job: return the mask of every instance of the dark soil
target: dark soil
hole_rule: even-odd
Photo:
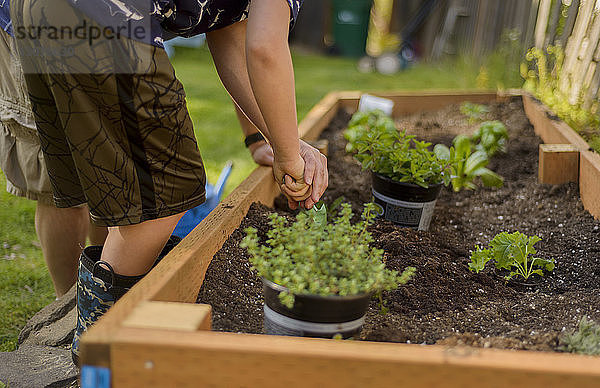
[[[382,220],[371,228],[376,246],[384,249],[387,267],[399,270],[411,265],[417,268],[416,276],[406,285],[395,291],[384,294],[390,312],[382,316],[377,302],[372,301],[361,336],[365,340],[417,343],[465,344],[475,346],[517,349],[557,350],[561,332],[573,329],[584,314],[600,323],[600,223],[583,209],[576,184],[553,186],[537,184],[537,160],[539,140],[535,135],[518,100],[509,103],[491,104],[487,119],[496,119],[505,123],[510,134],[507,153],[494,157],[489,167],[504,177],[505,183],[502,188],[453,193],[449,188],[441,191],[429,232],[421,232],[400,228]],[[262,283],[250,269],[246,252],[238,246],[245,227],[252,226],[264,234],[267,229],[267,215],[274,210],[255,203],[242,223],[213,259],[198,298],[198,302],[211,304],[214,310],[213,325],[214,330],[262,333]],[[556,270],[528,284],[504,281],[491,264],[480,274],[469,272],[467,265],[474,244],[487,244],[497,233],[518,231],[531,235],[535,234],[543,239],[536,245],[539,257],[556,259]],[[324,196],[325,202],[330,203],[341,195],[351,202],[357,213],[370,198],[370,176],[344,151],[345,143],[341,132],[349,118],[349,114],[341,112],[321,136],[329,141],[329,159],[330,185]],[[397,121],[399,128],[409,128],[422,139],[449,144],[455,134],[474,130],[460,113],[458,104],[436,112],[415,114]],[[280,205],[278,212],[287,213]]]

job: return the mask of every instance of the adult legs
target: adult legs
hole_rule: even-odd
[[[35,223],[36,232],[40,241],[42,252],[52,279],[57,297],[64,295],[74,284],[77,277],[78,260],[86,241],[89,219],[87,207],[60,208],[37,201]]]
[[[42,252],[52,279],[57,298],[63,295],[76,283],[79,257],[86,244],[86,236],[92,245],[103,245],[107,235],[107,228],[96,226],[90,223],[88,209],[85,205],[77,207],[65,208],[59,208],[41,201],[37,201],[35,217],[35,226],[37,235],[40,242]]]

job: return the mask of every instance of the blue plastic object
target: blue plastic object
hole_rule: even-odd
[[[81,388],[110,388],[110,371],[108,368],[85,365],[81,367]]]
[[[217,182],[214,186],[208,183],[206,185],[206,201],[202,204],[192,209],[188,210],[180,220],[172,234],[179,237],[183,238],[193,230],[219,203],[224,190],[225,185],[231,173],[233,163],[230,161],[227,162],[220,175]]]
[[[163,45],[167,54],[169,58],[172,58],[175,53],[175,46],[182,47],[190,47],[195,48],[200,47],[204,44],[205,40],[205,34],[201,34],[188,38],[180,37],[176,37],[172,39],[165,41]]]

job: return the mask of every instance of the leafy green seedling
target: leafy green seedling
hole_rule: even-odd
[[[578,330],[563,335],[560,340],[562,344],[561,349],[568,352],[590,355],[600,355],[600,326],[593,321],[584,316],[580,321],[578,326]]]
[[[354,157],[360,162],[363,168],[385,176],[395,181],[415,184],[426,188],[430,185],[443,183],[447,186],[450,182],[450,162],[439,158],[429,148],[432,144],[416,140],[414,136],[407,135],[405,131],[399,133],[392,119],[379,111],[357,112],[353,117],[345,134],[348,143],[347,150],[354,153]]]
[[[468,117],[468,123],[472,124],[476,122],[481,120],[485,114],[489,112],[489,110],[486,106],[469,102],[463,102],[460,107],[461,113]]]
[[[505,152],[506,146],[506,141],[508,138],[508,133],[504,124],[499,121],[487,121],[482,123],[476,131],[471,137],[471,142],[476,143],[475,148],[478,151],[483,151],[490,157],[491,157],[498,152]]]
[[[352,225],[351,220],[353,213],[349,204],[342,203],[339,217],[332,222],[327,223],[325,207],[298,214],[295,222],[290,223],[283,217],[276,214],[269,215],[271,228],[267,234],[268,239],[265,244],[259,244],[259,237],[255,228],[246,228],[246,236],[240,245],[249,251],[251,265],[262,277],[287,288],[290,292],[282,292],[279,296],[282,304],[291,308],[294,303],[294,295],[303,294],[330,295],[355,295],[395,289],[409,280],[416,270],[412,267],[407,267],[402,274],[385,268],[383,261],[383,250],[369,246],[373,239],[366,227],[375,219],[374,204],[370,203],[365,205],[362,215],[362,221]]]
[[[543,277],[543,270],[549,271],[553,271],[555,264],[554,259],[544,259],[531,256],[537,253],[533,245],[542,240],[537,236],[528,236],[520,232],[511,233],[503,232],[494,237],[490,243],[488,249],[483,249],[477,245],[471,256],[470,270],[477,273],[484,269],[486,263],[491,260],[494,260],[496,268],[509,270],[510,272],[504,279],[509,280],[515,276],[520,276],[527,280],[532,274],[537,274]]]
[[[459,135],[453,139],[454,146],[450,148],[442,144],[437,144],[434,148],[434,152],[439,159],[447,161],[451,167],[451,181],[454,192],[457,192],[465,188],[473,190],[477,188],[474,182],[475,178],[480,178],[485,187],[500,187],[503,183],[503,179],[497,174],[486,167],[489,162],[488,155],[483,151],[479,150],[472,153],[472,143],[468,136]]]

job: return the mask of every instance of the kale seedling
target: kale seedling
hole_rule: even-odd
[[[246,228],[246,235],[241,244],[250,254],[250,262],[260,276],[287,288],[290,292],[282,292],[279,296],[282,304],[290,308],[294,305],[294,295],[301,294],[332,295],[355,295],[395,289],[409,280],[415,271],[413,267],[407,267],[402,274],[385,268],[383,261],[383,250],[370,247],[373,238],[366,228],[375,219],[374,204],[370,203],[365,205],[362,215],[362,221],[355,224],[350,223],[353,215],[349,203],[343,203],[338,217],[332,222],[327,222],[327,213],[325,206],[298,214],[295,222],[290,223],[283,217],[276,214],[269,215],[271,228],[267,235],[268,239],[264,245],[259,244],[259,237],[255,228]]]
[[[494,260],[496,268],[510,270],[509,275],[505,276],[506,281],[518,275],[527,280],[533,273],[543,276],[543,269],[552,272],[555,266],[554,259],[548,260],[529,256],[538,253],[533,245],[542,240],[537,236],[528,236],[519,232],[510,233],[502,232],[494,237],[489,244],[489,248],[483,249],[477,245],[471,256],[471,261],[468,266],[471,271],[478,273],[483,269],[488,261]]]
[[[560,340],[562,344],[561,349],[567,352],[584,354],[589,355],[600,355],[600,326],[593,321],[584,316],[580,321],[578,326],[578,330],[563,335]]]

